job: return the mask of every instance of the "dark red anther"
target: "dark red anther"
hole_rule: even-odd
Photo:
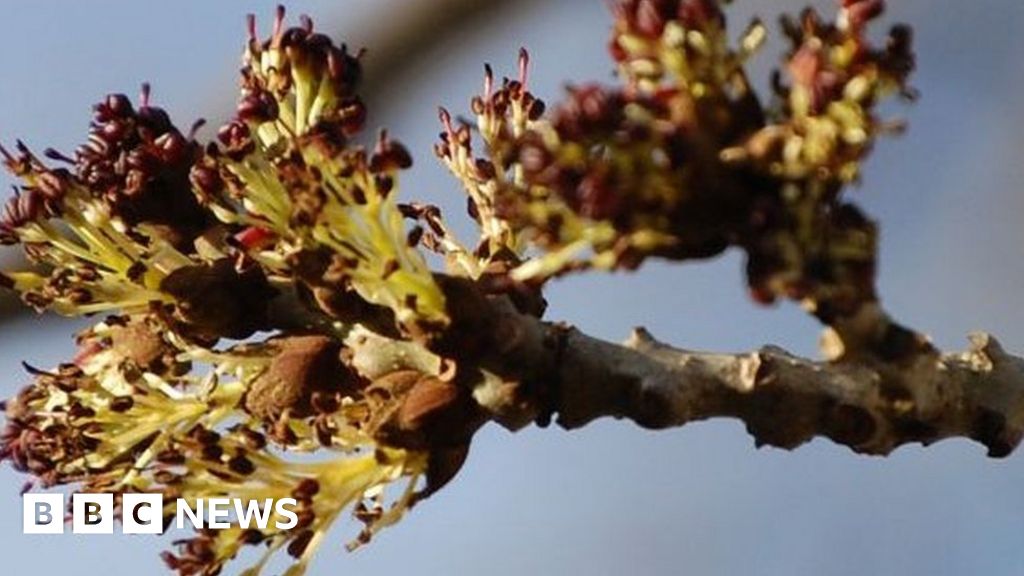
[[[355,135],[363,129],[367,118],[367,112],[366,107],[360,99],[356,98],[352,98],[345,102],[339,109],[338,113],[340,120],[342,132],[346,137]]]
[[[870,21],[878,17],[884,12],[885,6],[884,0],[842,0],[842,4],[849,24],[855,30],[861,28]]]
[[[136,148],[127,153],[125,157],[125,164],[131,169],[139,171],[147,174],[156,171],[159,160],[153,156],[150,152],[141,148]]]
[[[47,200],[54,201],[58,200],[63,197],[67,187],[67,183],[71,177],[70,173],[65,169],[57,169],[40,173],[37,178],[36,188]]]
[[[478,177],[484,180],[490,180],[496,178],[496,169],[493,163],[487,159],[479,158],[474,163],[477,174]]]
[[[215,167],[196,165],[191,169],[189,178],[192,185],[200,192],[207,195],[213,195],[221,191],[224,185],[223,181]]]
[[[308,34],[303,28],[302,34],[307,34],[305,42],[306,49],[317,55],[318,59],[326,57],[327,53],[334,47],[331,39],[328,35],[319,33]]]
[[[168,163],[176,163],[183,159],[188,151],[189,145],[183,136],[177,131],[170,131],[157,138],[154,142],[154,146],[161,160]]]
[[[494,89],[494,76],[492,68],[489,64],[485,64],[484,69],[485,69],[484,80],[484,89],[483,96],[485,100],[489,100],[492,97]]]
[[[527,89],[528,84],[529,62],[529,54],[525,47],[521,47],[519,51],[518,66],[518,81],[524,91]]]
[[[279,4],[276,8],[272,31],[271,46],[276,48],[280,47],[282,38],[284,31],[284,21],[286,13],[286,9],[284,5]]]
[[[249,528],[243,530],[239,537],[240,541],[248,545],[257,545],[264,541],[267,537],[260,530],[253,528]]]
[[[634,24],[638,32],[651,38],[659,38],[663,32],[667,19],[672,16],[666,13],[665,8],[667,7],[665,2],[657,0],[639,0],[634,13]]]
[[[374,183],[379,195],[386,198],[394,189],[395,182],[393,178],[384,174],[379,174],[374,177]]]
[[[406,239],[406,244],[411,248],[418,246],[423,237],[424,231],[422,226],[417,225],[412,228],[409,232]]]
[[[131,409],[134,405],[134,399],[130,396],[116,396],[110,401],[109,408],[116,413],[124,413]]]
[[[315,479],[311,478],[306,478],[301,481],[292,492],[293,497],[298,500],[309,500],[319,492],[320,488],[319,482]]]
[[[148,82],[144,82],[141,86],[140,93],[140,108],[144,108],[149,106],[149,102],[151,94],[151,86]]]
[[[485,102],[484,98],[479,96],[475,96],[471,99],[470,108],[474,115],[480,116],[483,115],[487,112],[488,106]]]
[[[187,138],[191,141],[195,140],[197,134],[200,129],[206,124],[206,120],[204,118],[200,118],[193,122],[188,133]]]
[[[251,47],[258,46],[258,39],[256,21],[256,15],[251,13],[246,15],[246,27],[248,39]]]
[[[44,201],[40,194],[33,189],[23,189],[14,196],[8,199],[4,206],[2,216],[0,216],[0,227],[9,231],[19,228],[41,216],[44,208]]]
[[[259,90],[261,91],[251,91],[245,94],[239,103],[236,112],[240,120],[249,121],[263,122],[273,120],[277,118],[279,109],[276,99],[267,91]]]
[[[105,122],[116,119],[122,119],[132,116],[134,112],[132,105],[128,97],[123,94],[109,94],[102,102],[94,106],[95,118],[97,122]]]
[[[166,111],[161,108],[153,106],[147,106],[139,109],[138,116],[140,127],[151,131],[153,136],[157,136],[165,133],[173,128],[170,118]]]
[[[307,529],[298,534],[290,543],[286,549],[288,554],[295,558],[301,557],[312,540],[314,533],[313,531]]]
[[[541,118],[546,110],[546,105],[543,100],[536,98],[532,98],[526,109],[528,119],[535,122]]]
[[[88,137],[88,141],[84,146],[91,154],[92,156],[103,157],[107,156],[110,152],[110,143],[99,134],[91,133]]]
[[[346,45],[343,45],[339,48],[331,47],[327,49],[327,61],[328,71],[331,77],[337,82],[339,82],[344,92],[350,92],[354,91],[362,77],[362,68],[359,59],[363,53],[361,52],[354,56],[348,53]]]
[[[451,143],[451,137],[455,131],[452,124],[451,116],[448,110],[443,107],[439,107],[438,112],[439,118],[445,131],[442,135],[447,142]]]
[[[243,455],[237,455],[230,459],[227,464],[230,470],[238,475],[245,476],[251,475],[256,469],[252,461],[247,458]]]
[[[369,168],[372,173],[389,172],[409,168],[412,164],[412,157],[406,148],[400,143],[389,138],[385,130],[380,133],[378,142],[373,154],[371,155]]]
[[[140,105],[137,115],[140,127],[151,131],[153,137],[160,135],[172,129],[173,125],[168,114],[161,108],[150,105],[151,89],[149,83],[143,83],[140,92]]]
[[[105,140],[109,142],[117,142],[127,135],[132,127],[127,121],[117,119],[113,119],[98,126],[99,135]]]
[[[163,551],[159,554],[161,559],[167,567],[171,570],[178,570],[183,563],[176,555],[169,551]]]
[[[683,0],[679,6],[678,17],[685,27],[689,29],[705,29],[710,25],[716,25],[720,26],[724,24],[724,15],[718,5],[718,0]]]
[[[243,122],[237,121],[233,121],[223,126],[218,132],[218,140],[230,149],[237,149],[245,147],[250,141],[250,132],[248,127]]]

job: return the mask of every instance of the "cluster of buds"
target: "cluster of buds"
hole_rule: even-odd
[[[87,143],[75,150],[74,161],[75,172],[93,195],[103,200],[110,208],[110,212],[129,226],[145,223],[153,227],[174,245],[188,250],[195,237],[207,228],[210,222],[210,214],[201,208],[193,195],[180,193],[188,188],[188,176],[193,160],[201,149],[194,139],[195,132],[202,123],[197,123],[186,137],[173,124],[165,110],[150,104],[150,87],[144,83],[138,110],[124,95],[114,94],[95,106],[93,122]]]
[[[164,110],[150,104],[150,88],[143,84],[140,107],[136,110],[129,99],[121,94],[112,94],[94,106],[94,117],[86,143],[77,148],[72,158],[49,148],[44,155],[67,167],[49,168],[19,142],[16,156],[1,148],[8,170],[25,181],[21,201],[9,204],[4,226],[6,242],[17,239],[14,230],[21,221],[33,219],[38,207],[45,206],[50,213],[59,212],[68,196],[78,196],[70,201],[81,203],[93,200],[97,203],[95,210],[105,212],[130,227],[142,225],[151,233],[157,234],[176,247],[188,250],[195,237],[210,224],[210,215],[200,207],[193,195],[181,193],[188,190],[188,173],[200,148],[193,138],[199,122],[187,137],[175,127]]]
[[[519,124],[492,112],[489,73],[485,98],[475,98],[473,108],[486,146],[484,159],[472,156],[468,126],[453,130],[448,122],[438,153],[466,186],[485,237],[501,237],[519,255],[527,242],[542,248],[540,257],[519,261],[509,277],[537,283],[566,272],[588,268],[633,268],[651,255],[678,260],[705,259],[735,245],[748,253],[748,278],[753,298],[766,304],[780,297],[799,300],[826,322],[854,313],[865,303],[873,301],[877,236],[874,224],[839,194],[845,185],[857,180],[860,165],[878,135],[891,132],[897,124],[875,116],[877,104],[890,94],[913,95],[905,83],[914,63],[908,28],[895,26],[885,47],[875,49],[868,40],[868,27],[885,8],[880,0],[843,0],[836,23],[828,23],[810,8],[796,21],[783,18],[783,30],[794,46],[786,55],[787,85],[778,73],[776,105],[764,107],[752,88],[743,66],[766,40],[766,28],[755,20],[733,46],[720,0],[622,0],[615,3],[611,50],[624,86],[571,86],[567,97],[548,116],[523,118]]]
[[[722,5],[730,0],[624,0],[614,3],[615,22],[609,48],[621,75],[632,89],[651,92],[667,86],[687,89],[695,98],[749,97],[749,88],[743,68],[745,61],[755,54],[766,38],[766,30],[759,21],[754,21],[743,35],[737,48],[730,47]]]
[[[476,156],[472,149],[471,126],[463,122],[456,124],[447,110],[441,107],[440,114],[443,130],[440,135],[441,142],[435,145],[435,152],[452,174],[460,180],[467,193],[467,211],[480,227],[481,241],[474,252],[475,258],[465,258],[469,263],[464,265],[476,277],[493,260],[518,261],[525,246],[521,237],[501,216],[500,198],[505,187],[520,187],[524,184],[522,169],[515,160],[510,144],[532,128],[544,113],[545,104],[528,90],[529,55],[524,48],[519,55],[519,71],[517,79],[504,78],[500,86],[496,86],[494,74],[489,64],[485,66],[483,94],[473,97],[471,105],[485,152],[483,157]],[[457,242],[445,253],[461,257]]]
[[[455,444],[430,430],[453,405],[468,406],[468,396],[449,383],[409,367],[383,374],[358,372],[350,363],[354,350],[323,336],[290,336],[214,351],[182,340],[155,315],[112,317],[79,335],[80,354],[54,371],[30,370],[36,380],[7,404],[7,425],[0,438],[0,458],[9,460],[17,470],[34,475],[43,487],[70,485],[83,492],[163,494],[165,525],[175,517],[174,503],[181,498],[194,507],[197,500],[222,497],[249,500],[296,498],[298,525],[288,530],[233,527],[225,530],[202,530],[193,538],[179,541],[176,553],[165,553],[165,562],[183,575],[215,574],[246,545],[265,545],[267,550],[252,575],[280,550],[297,558],[289,574],[302,574],[335,519],[347,509],[365,526],[349,547],[366,543],[377,531],[397,521],[418,500],[447,481],[462,463],[451,455],[464,453],[470,430]],[[311,461],[288,454],[329,450],[334,456]],[[385,486],[402,480],[406,483],[393,500],[386,497]]]
[[[888,96],[914,97],[906,81],[914,66],[909,27],[894,26],[884,47],[874,48],[868,38],[868,27],[885,9],[882,0],[843,0],[837,20],[830,24],[814,10],[805,10],[797,20],[783,18],[783,30],[793,46],[786,57],[787,84],[779,74],[775,82],[778,104],[768,115],[773,120],[743,143],[723,154],[732,162],[778,183],[771,195],[760,195],[753,203],[743,245],[749,255],[748,278],[754,298],[769,302],[779,297],[796,299],[827,324],[856,313],[864,304],[876,301],[874,286],[877,252],[877,227],[841,194],[845,185],[859,180],[861,164],[878,136],[898,131],[900,123],[880,119],[875,112],[879,103]]]
[[[438,152],[470,192],[472,213],[477,216],[486,237],[508,237],[507,245],[519,254],[528,241],[542,248],[546,254],[517,266],[511,275],[514,280],[538,282],[572,270],[634,268],[646,257],[699,258],[717,254],[729,244],[747,189],[719,157],[722,151],[763,126],[763,115],[741,66],[763,41],[765,31],[758,23],[751,27],[735,49],[728,47],[724,16],[715,1],[618,1],[611,50],[625,82],[621,88],[592,85],[570,87],[568,97],[547,116],[505,110],[505,90],[492,93],[489,69],[483,96],[473,99],[473,111],[486,146],[484,159],[472,157],[468,129],[453,130],[447,123]],[[525,82],[524,71],[519,82],[504,83],[514,95]],[[531,103],[537,100],[524,91],[522,100]]]
[[[217,144],[210,144],[192,171],[192,180],[201,199],[223,223],[242,228],[234,238],[239,249],[274,275],[296,281],[315,294],[325,311],[346,321],[354,314],[342,304],[360,300],[374,307],[410,332],[417,333],[447,324],[444,299],[405,225],[394,197],[399,171],[408,168],[413,160],[405,148],[382,131],[371,153],[347,141],[363,127],[366,111],[355,92],[362,69],[358,58],[315,31],[308,17],[297,27],[285,28],[283,8],[278,10],[270,39],[258,41],[253,20],[242,72],[242,94],[235,119],[220,129]]]
[[[398,173],[412,164],[408,151],[384,131],[369,152],[348,142],[363,126],[366,112],[355,92],[361,61],[314,30],[307,17],[299,27],[286,28],[279,8],[270,39],[258,41],[251,21],[237,115],[205,146],[195,139],[200,122],[185,136],[164,111],[150,104],[148,86],[137,108],[123,95],[110,95],[97,105],[88,141],[70,157],[49,149],[43,157],[64,166],[53,167],[19,142],[15,151],[0,148],[6,166],[23,184],[2,211],[0,241],[22,247],[34,268],[0,275],[0,287],[16,290],[29,305],[69,315],[113,314],[79,336],[77,357],[51,371],[32,369],[33,382],[6,404],[6,427],[0,437],[0,458],[35,478],[40,486],[109,493],[158,492],[166,497],[165,521],[173,517],[172,503],[220,497],[242,499],[293,498],[299,502],[299,526],[289,530],[202,530],[165,555],[165,562],[182,575],[216,574],[248,544],[266,546],[265,557],[246,574],[256,574],[280,550],[296,558],[288,574],[302,574],[335,519],[347,509],[364,527],[349,547],[367,542],[379,530],[396,522],[412,505],[450,480],[464,462],[472,434],[486,421],[472,396],[471,382],[427,348],[451,322],[442,287],[419,250],[426,232],[405,226],[414,209],[396,202]],[[384,363],[359,361],[393,348],[401,352]],[[403,487],[389,498],[386,487],[397,482]]]
[[[878,135],[899,131],[900,123],[878,119],[874,110],[885,97],[897,94],[909,99],[915,94],[907,85],[907,79],[914,67],[910,28],[900,25],[893,27],[884,48],[873,47],[868,37],[868,27],[882,12],[885,4],[880,0],[844,0],[838,18],[830,23],[812,9],[805,10],[798,19],[783,18],[783,29],[791,44],[785,67],[788,84],[779,74],[774,82],[779,104],[771,114],[774,120],[737,149],[729,152],[731,156],[751,162],[767,173],[788,180],[817,180],[823,185],[853,182],[859,178],[860,165]]]
[[[151,311],[174,321],[182,333],[198,340],[212,341],[220,337],[243,338],[264,327],[267,300],[273,293],[264,273],[223,241],[224,232],[215,227],[213,214],[200,205],[189,184],[189,172],[201,149],[192,136],[184,137],[162,109],[149,105],[149,88],[144,86],[142,104],[136,111],[127,97],[115,93],[97,104],[88,142],[77,149],[74,160],[51,149],[44,156],[71,167],[53,168],[19,142],[15,153],[0,147],[7,169],[24,183],[6,205],[0,223],[0,239],[6,244],[21,244],[34,269],[0,274],[0,284],[17,290],[28,305],[66,315],[85,315],[110,311],[135,313]]]

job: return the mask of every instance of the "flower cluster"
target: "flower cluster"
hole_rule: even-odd
[[[729,0],[625,0],[614,4],[615,22],[609,48],[620,74],[633,88],[647,92],[655,92],[662,88],[684,88],[698,98],[730,96],[744,98],[749,91],[743,67],[744,62],[758,50],[766,38],[766,31],[759,21],[754,21],[743,35],[737,48],[730,47],[726,26],[726,18],[721,5]]]
[[[710,256],[721,251],[729,241],[728,228],[744,193],[719,158],[720,151],[763,124],[763,117],[741,66],[764,38],[764,28],[755,24],[734,50],[728,47],[724,16],[716,3],[704,1],[644,1],[618,2],[611,49],[625,83],[621,88],[592,84],[570,87],[568,97],[543,118],[525,86],[525,73],[518,83],[506,81],[506,89],[492,93],[489,69],[484,95],[473,100],[473,111],[485,146],[486,158],[473,159],[467,130],[447,130],[439,150],[451,169],[467,184],[475,213],[498,221],[480,220],[486,236],[496,236],[487,230],[507,228],[512,247],[521,251],[525,241],[540,246],[546,254],[521,264],[512,274],[514,279],[538,281],[578,268],[633,268],[651,254],[679,259]],[[520,89],[531,108],[526,114],[504,104]]]
[[[447,324],[444,299],[407,229],[394,198],[398,172],[411,166],[411,157],[404,147],[382,131],[372,154],[348,144],[348,139],[362,129],[367,111],[355,92],[361,73],[360,59],[315,30],[307,17],[299,27],[285,28],[283,11],[279,9],[271,38],[262,42],[256,38],[255,23],[250,19],[250,38],[244,58],[241,95],[235,119],[218,131],[219,144],[210,144],[192,172],[192,180],[202,201],[223,222],[244,228],[235,237],[241,250],[273,274],[291,279],[316,292],[329,313],[345,314],[334,304],[353,300],[345,296],[352,293],[370,305],[381,307],[410,332]]]
[[[434,405],[413,415],[421,421],[402,421],[407,438],[396,438],[396,409],[408,420],[412,408],[389,383],[397,378],[412,385],[426,378],[410,368],[370,382],[343,361],[342,347],[321,336],[291,336],[214,351],[182,341],[153,315],[111,317],[79,336],[80,354],[52,372],[32,369],[35,381],[7,404],[7,426],[0,438],[1,455],[21,471],[33,474],[43,486],[74,485],[83,492],[159,492],[165,496],[167,522],[173,517],[175,499],[194,500],[215,497],[255,499],[295,497],[300,503],[298,527],[289,531],[232,528],[220,531],[206,531],[180,543],[178,553],[164,555],[168,565],[184,574],[214,574],[245,545],[266,545],[262,566],[278,549],[298,558],[290,574],[301,574],[335,518],[348,507],[367,526],[352,545],[366,542],[375,532],[397,520],[423,494],[416,489],[428,472],[428,443],[415,434]],[[336,455],[309,461],[287,455],[292,452],[311,452],[322,448]],[[385,499],[384,487],[403,478],[407,485],[393,502]]]
[[[475,252],[477,259],[466,265],[476,276],[492,259],[517,261],[524,247],[522,238],[502,217],[500,201],[503,188],[509,185],[522,185],[524,175],[520,166],[511,157],[510,142],[521,137],[526,131],[534,126],[545,110],[545,104],[528,90],[529,55],[522,49],[519,56],[519,73],[517,79],[504,78],[500,86],[496,86],[493,71],[488,64],[485,69],[483,94],[472,98],[472,109],[477,119],[476,127],[479,131],[486,153],[484,158],[473,155],[471,129],[466,123],[455,124],[447,110],[442,107],[440,115],[443,127],[440,143],[435,146],[435,153],[462,183],[468,195],[467,204],[469,215],[480,225],[481,241]]]
[[[161,492],[166,497],[165,519],[172,518],[174,502],[221,497],[245,499],[294,498],[300,502],[296,529],[202,530],[163,556],[168,566],[184,575],[214,575],[246,545],[264,545],[266,555],[246,574],[257,574],[278,550],[296,558],[288,574],[302,574],[335,519],[348,509],[364,527],[350,547],[364,543],[450,479],[464,461],[472,434],[483,422],[469,392],[426,346],[450,321],[444,294],[418,248],[420,232],[405,230],[409,209],[396,201],[398,172],[412,164],[407,150],[383,132],[370,153],[348,142],[362,127],[366,110],[354,91],[360,75],[360,60],[315,31],[307,17],[299,27],[287,28],[280,8],[269,40],[259,41],[251,19],[237,113],[210,144],[198,142],[199,122],[183,134],[163,110],[152,105],[147,85],[137,107],[124,95],[110,95],[97,105],[87,141],[71,157],[49,149],[40,157],[19,142],[14,150],[0,148],[6,166],[23,183],[2,210],[0,241],[22,247],[33,267],[0,275],[0,286],[16,290],[29,305],[69,315],[112,314],[79,336],[76,358],[52,370],[29,369],[34,381],[6,404],[6,427],[0,436],[0,457],[47,488],[65,486],[83,492]],[[379,360],[385,348],[401,351],[383,364],[362,361],[367,354]],[[404,485],[389,498],[386,487],[398,481]]]
[[[308,18],[289,28],[279,7],[269,39],[261,40],[251,17],[235,116],[207,144],[199,141],[200,122],[181,132],[143,89],[138,107],[121,94],[97,103],[87,142],[70,156],[49,149],[39,157],[22,144],[0,150],[6,168],[23,182],[0,214],[0,243],[21,246],[33,267],[0,274],[0,287],[14,290],[32,307],[68,315],[110,314],[78,338],[78,356],[53,370],[29,369],[34,381],[6,404],[7,424],[0,437],[0,457],[46,486],[105,492],[156,491],[174,499],[292,497],[301,503],[297,529],[200,531],[164,557],[182,575],[214,575],[246,545],[266,546],[264,558],[243,574],[255,576],[279,550],[296,557],[289,576],[302,574],[335,518],[348,509],[364,526],[352,546],[362,543],[449,481],[464,463],[474,433],[490,419],[512,428],[547,418],[548,360],[530,366],[530,355],[559,356],[561,332],[528,334],[522,316],[542,317],[544,281],[573,270],[635,268],[647,258],[703,259],[734,246],[746,251],[748,285],[759,302],[792,297],[833,327],[873,302],[877,228],[842,192],[858,175],[876,137],[895,127],[876,113],[879,102],[893,94],[912,95],[905,82],[913,66],[909,30],[897,26],[882,49],[872,46],[866,30],[884,8],[882,0],[844,0],[833,24],[810,9],[782,26],[792,45],[775,82],[775,102],[763,105],[743,68],[766,39],[766,28],[755,21],[732,43],[722,0],[617,0],[610,50],[622,83],[574,85],[551,110],[529,90],[529,54],[521,50],[517,76],[499,81],[487,65],[482,92],[470,101],[474,121],[457,120],[443,108],[436,154],[464,188],[480,238],[471,248],[457,240],[435,206],[397,201],[399,175],[413,163],[409,152],[383,130],[370,151],[352,143],[368,115],[357,93],[362,59],[315,30]],[[445,272],[429,269],[424,248],[445,256]],[[405,485],[389,498],[384,489],[397,481]]]
[[[883,99],[891,95],[914,96],[906,81],[914,66],[909,27],[894,26],[884,47],[876,49],[868,38],[868,26],[881,15],[885,4],[880,0],[844,0],[836,22],[830,24],[814,10],[805,10],[797,20],[783,18],[783,29],[792,46],[786,58],[786,82],[781,77],[776,81],[777,105],[769,113],[771,121],[742,144],[723,153],[731,161],[777,183],[771,195],[759,195],[753,202],[743,244],[749,255],[748,278],[754,297],[767,302],[783,296],[798,300],[826,323],[856,313],[865,303],[875,301],[874,283],[877,251],[877,227],[841,194],[845,185],[859,180],[861,166],[878,136],[897,131],[900,124],[878,118],[876,108]]]
[[[779,80],[775,87],[780,105],[772,111],[773,121],[745,144],[743,151],[735,150],[737,157],[745,157],[773,175],[789,180],[814,179],[829,182],[850,182],[858,179],[860,163],[865,157],[877,135],[899,130],[900,124],[878,119],[874,114],[877,103],[895,93],[911,99],[915,94],[905,84],[914,66],[910,29],[904,26],[894,26],[883,49],[873,47],[867,37],[868,25],[880,15],[884,7],[882,0],[845,0],[836,23],[828,23],[814,10],[806,10],[798,20],[783,18],[783,29],[792,46],[786,60],[788,85]]]
[[[27,304],[71,316],[118,310],[129,312],[151,311],[171,318],[194,339],[244,338],[263,326],[267,298],[272,292],[264,273],[218,240],[212,214],[200,206],[187,181],[190,169],[200,147],[175,128],[163,110],[149,104],[149,88],[144,86],[142,104],[136,111],[126,96],[113,94],[97,105],[88,141],[76,151],[73,159],[48,149],[45,156],[68,167],[52,167],[19,142],[15,153],[0,147],[7,169],[24,183],[7,203],[0,224],[0,241],[21,245],[35,270],[4,273],[0,282],[17,290]]]
[[[861,165],[878,136],[894,132],[900,124],[877,117],[877,104],[890,95],[914,96],[905,82],[914,65],[909,28],[897,25],[882,48],[872,46],[867,30],[885,8],[882,0],[844,0],[833,24],[809,8],[798,19],[784,18],[782,28],[793,47],[786,53],[784,70],[776,73],[774,102],[766,106],[754,91],[743,67],[766,41],[767,29],[756,20],[732,43],[721,0],[618,0],[609,51],[618,66],[622,86],[587,85],[570,87],[567,96],[545,116],[514,111],[503,91],[493,92],[489,68],[483,96],[472,100],[484,146],[482,158],[473,156],[469,127],[453,128],[446,114],[439,154],[469,190],[472,214],[479,220],[484,237],[520,256],[529,242],[541,249],[539,257],[517,259],[510,278],[538,284],[553,276],[585,268],[633,268],[652,255],[681,261],[708,258],[734,245],[748,254],[748,280],[754,299],[767,303],[781,297],[797,299],[828,323],[873,300],[877,233],[872,222],[840,194],[845,185],[858,181]],[[504,83],[515,95],[524,81]],[[523,88],[524,102],[536,100]]]

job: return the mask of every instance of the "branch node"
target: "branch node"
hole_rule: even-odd
[[[997,363],[1001,362],[1006,357],[1006,353],[1002,346],[995,337],[990,334],[983,332],[972,332],[968,337],[970,348],[971,357],[978,368],[987,371],[991,371]]]
[[[755,352],[748,355],[741,360],[739,366],[739,386],[738,390],[743,393],[751,392],[762,380],[765,375],[762,368],[766,368],[764,360],[761,352]]]
[[[624,347],[639,351],[650,350],[662,345],[645,327],[639,326],[634,328],[630,335],[624,343]]]

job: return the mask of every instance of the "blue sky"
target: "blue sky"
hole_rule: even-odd
[[[609,420],[572,433],[532,429],[513,435],[492,426],[481,433],[461,477],[366,549],[348,555],[341,547],[351,529],[323,548],[311,573],[418,574],[837,574],[1024,574],[1024,461],[1019,454],[1003,461],[988,460],[980,447],[962,440],[902,449],[889,459],[864,458],[820,440],[793,453],[758,449],[736,422],[709,422],[657,434]],[[912,122],[906,137],[882,143],[867,168],[863,187],[852,192],[883,223],[881,294],[895,316],[929,333],[943,347],[963,347],[965,333],[981,327],[996,333],[1010,350],[1024,351],[1024,237],[1018,225],[1024,213],[1024,115],[1017,109],[1024,100],[1024,5],[1017,1],[900,0],[891,13],[916,24],[920,67],[914,83],[924,95],[916,106],[893,108]],[[141,81],[153,82],[155,100],[185,126],[198,116],[221,118],[233,91],[246,11],[271,16],[271,2],[51,2],[9,2],[0,25],[0,139],[72,150],[85,132],[91,103],[111,90],[135,94]],[[511,73],[517,48],[525,44],[535,56],[534,91],[553,102],[565,81],[612,80],[604,49],[608,16],[600,0],[574,0],[555,3],[531,2],[471,28],[442,30],[435,45],[408,51],[410,66],[381,85],[371,119],[407,143],[418,160],[400,193],[441,204],[454,219],[461,218],[463,199],[429,152],[436,133],[436,105],[465,110],[485,60]],[[567,278],[551,286],[549,317],[567,320],[598,336],[621,340],[633,325],[645,325],[658,337],[691,348],[743,350],[771,342],[813,355],[819,328],[793,307],[756,308],[743,295],[740,258],[734,253],[712,263],[680,266],[648,265],[640,273]],[[21,536],[19,488],[24,480],[5,467],[0,474],[0,552],[10,574],[101,573],[117,575],[161,573],[157,552],[172,538]],[[7,397],[24,382],[19,361],[50,365],[70,355],[72,323],[25,317],[0,326],[0,392]],[[372,50],[390,15],[409,8],[411,0],[290,3],[292,12],[308,11],[320,25]],[[736,1],[736,30],[762,2]],[[775,62],[769,50],[757,61],[760,74]]]

